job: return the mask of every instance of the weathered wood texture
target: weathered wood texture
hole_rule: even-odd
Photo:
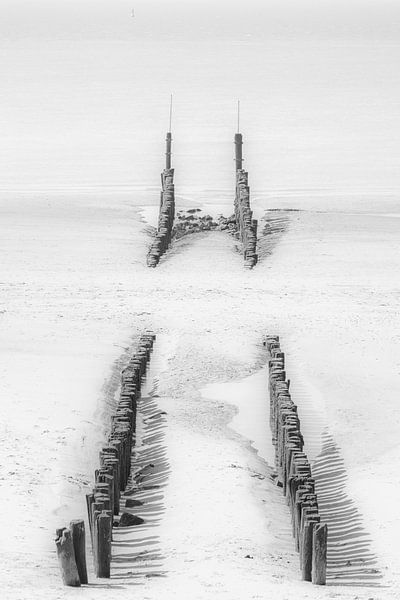
[[[57,550],[58,559],[63,581],[66,586],[79,587],[81,584],[75,558],[74,548],[70,529],[63,528],[56,531],[57,536],[55,541]]]
[[[244,264],[246,268],[253,268],[256,264],[258,259],[257,250],[257,221],[252,218],[253,213],[250,207],[250,192],[248,184],[248,173],[240,169],[236,171],[236,188],[234,208],[236,221],[239,232],[239,238],[242,243],[244,259]]]
[[[326,525],[320,523],[320,517],[318,509],[318,500],[315,491],[315,482],[312,477],[311,468],[307,457],[303,450],[304,443],[300,428],[300,420],[297,413],[297,407],[292,400],[286,375],[284,354],[281,350],[279,336],[267,336],[265,343],[269,356],[270,424],[275,452],[277,475],[277,482],[281,487],[289,505],[292,517],[292,529],[296,547],[300,554],[300,566],[303,579],[323,586],[326,582],[326,567],[328,530]]]
[[[135,444],[137,402],[140,396],[142,381],[147,369],[155,339],[155,334],[147,333],[140,337],[137,350],[121,374],[120,397],[111,418],[111,430],[107,440],[99,453],[100,467],[95,472],[94,486],[92,493],[86,495],[88,515],[93,552],[94,569],[97,577],[108,578],[110,574],[112,543],[112,537],[113,515],[119,515],[120,509],[120,493],[125,490],[130,476],[132,448]]]
[[[174,178],[174,168],[166,168],[161,175],[162,189],[160,199],[160,207],[157,233],[151,246],[147,258],[147,265],[150,267],[156,267],[161,257],[166,251],[171,243],[173,226],[175,215],[175,198],[173,178]]]
[[[73,520],[70,524],[71,535],[72,539],[75,557],[75,560],[78,571],[80,582],[82,584],[87,584],[88,582],[86,559],[85,525],[83,520]]]
[[[103,511],[96,517],[97,521],[96,523],[97,541],[97,559],[95,564],[96,576],[99,578],[110,578],[111,557],[112,525],[112,516],[110,511]]]
[[[243,141],[242,134],[238,133],[237,133],[234,140],[235,146],[235,161],[236,171],[241,170],[243,161],[242,154],[242,149]]]
[[[327,550],[327,537],[328,533],[326,524],[318,524],[314,527],[313,536],[313,546],[312,569],[312,583],[319,585],[324,585],[326,582],[326,572]]]

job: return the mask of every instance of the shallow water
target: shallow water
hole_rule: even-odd
[[[173,164],[176,168],[176,190],[183,202],[225,203],[231,196],[234,184],[233,137],[236,127],[236,101],[241,100],[241,129],[244,135],[244,166],[250,173],[250,184],[256,204],[327,208],[338,204],[345,207],[386,203],[400,191],[400,177],[397,164],[399,115],[396,100],[400,92],[399,45],[381,32],[378,38],[352,34],[323,37],[305,26],[298,34],[271,28],[273,12],[267,3],[254,5],[241,29],[242,16],[238,6],[207,5],[207,13],[185,2],[163,11],[164,27],[160,27],[157,5],[137,1],[137,18],[130,19],[131,8],[117,2],[114,12],[101,5],[90,11],[88,2],[82,2],[78,11],[62,21],[63,1],[58,2],[60,14],[53,13],[49,4],[39,0],[34,11],[27,6],[19,15],[9,5],[0,56],[3,79],[0,118],[0,190],[53,192],[128,193],[134,203],[158,202],[159,173],[163,168],[170,93],[174,94],[173,123]],[[353,23],[355,32],[362,27],[359,14]]]
[[[268,370],[264,368],[259,371],[241,380],[214,384],[208,386],[202,390],[203,397],[207,399],[222,401],[233,405],[238,409],[229,426],[251,443],[252,447],[256,450],[261,458],[267,462],[270,467],[274,469],[275,457],[275,451],[272,443],[269,425],[269,407]]]

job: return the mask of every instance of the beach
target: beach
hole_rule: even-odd
[[[9,600],[84,598],[116,600],[131,595],[148,600],[191,598],[201,600],[299,599],[394,600],[400,596],[400,570],[397,557],[399,489],[400,360],[398,267],[400,260],[398,101],[400,81],[397,7],[388,0],[315,3],[284,1],[217,2],[136,0],[134,9],[126,0],[104,1],[5,0],[0,27],[0,66],[3,76],[0,116],[0,365],[2,388],[0,428],[0,549],[3,597]],[[152,331],[157,337],[139,408],[138,441],[133,458],[141,469],[154,463],[156,488],[141,491],[143,525],[115,532],[111,580],[96,580],[88,555],[90,585],[84,589],[63,588],[54,543],[55,529],[86,515],[85,494],[91,491],[99,451],[110,430],[110,421],[118,396],[121,371],[134,353],[142,331]],[[290,514],[276,479],[269,418],[266,335],[279,335],[309,457],[323,500],[321,509],[333,534],[325,588],[302,582],[291,531]],[[258,221],[258,265],[246,271],[237,239],[220,230],[176,239],[155,270],[145,264],[156,227],[172,93],[172,156],[177,210],[200,209],[216,218],[234,213],[234,137],[238,124],[243,135],[244,168],[249,172],[251,206]],[[332,507],[336,493],[345,499],[336,514]]]
[[[138,565],[141,576],[135,575],[135,562],[120,566],[109,583],[95,586],[89,597],[118,594],[121,586],[138,585],[148,597],[169,597],[193,585],[193,597],[206,598],[217,593],[230,598],[263,597],[271,592],[282,598],[296,590],[298,597],[329,597],[334,592],[345,598],[369,598],[396,598],[399,579],[392,550],[398,531],[396,478],[398,408],[397,403],[399,348],[396,332],[397,313],[396,268],[399,255],[398,217],[374,213],[285,212],[286,226],[254,270],[245,272],[233,238],[221,231],[187,236],[178,241],[154,271],[145,267],[145,259],[150,238],[139,207],[131,206],[124,196],[111,206],[106,198],[94,208],[91,198],[58,198],[35,203],[33,215],[27,203],[12,207],[3,203],[4,246],[12,250],[13,273],[3,273],[3,364],[2,440],[4,496],[2,561],[9,576],[7,598],[32,598],[32,586],[57,598],[76,593],[61,588],[53,538],[55,527],[85,515],[84,495],[90,487],[100,445],[105,438],[118,385],[119,374],[142,329],[153,330],[158,337],[155,364],[145,388],[164,415],[162,445],[169,468],[151,535],[157,538],[160,558],[154,561],[142,557]],[[346,469],[345,490],[361,517],[365,541],[377,561],[379,590],[329,587],[317,590],[300,582],[287,509],[281,493],[270,478],[272,449],[269,454],[268,394],[263,336],[279,332],[286,352],[293,394],[297,401],[311,460],[317,459],[326,427],[337,444]],[[137,539],[143,532],[131,533],[133,554]],[[68,214],[74,227],[64,227]],[[18,238],[18,244],[11,248],[8,240]]]

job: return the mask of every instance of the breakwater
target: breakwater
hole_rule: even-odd
[[[121,374],[120,394],[118,402],[111,419],[110,433],[99,454],[99,468],[95,470],[93,490],[86,495],[86,501],[95,576],[99,578],[109,578],[111,566],[112,532],[114,526],[122,526],[132,524],[132,517],[127,513],[120,514],[120,503],[121,493],[126,489],[131,473],[131,457],[136,437],[136,426],[137,404],[141,392],[142,380],[146,372],[156,335],[146,332],[140,337],[136,351]],[[70,528],[59,528],[56,533],[56,544],[61,572],[64,584],[70,586],[78,586],[88,582],[87,577],[85,549],[85,529],[84,520],[71,522]]]
[[[292,528],[296,548],[299,554],[302,579],[318,585],[326,585],[327,546],[328,530],[327,524],[321,521],[315,485],[315,480],[312,476],[311,467],[307,457],[303,450],[304,443],[296,404],[292,400],[290,392],[290,381],[286,379],[285,358],[280,346],[279,336],[268,336],[265,341],[269,356],[270,423],[273,444],[275,448],[275,458],[278,484],[286,497],[291,514],[292,522]]]
[[[235,218],[240,241],[241,241],[245,267],[250,269],[254,267],[258,261],[257,248],[257,220],[253,219],[253,214],[250,204],[250,189],[248,183],[248,173],[242,167],[243,162],[242,151],[242,134],[236,133],[234,142],[235,146],[236,184],[234,207]]]
[[[166,251],[171,243],[175,212],[174,169],[170,168],[164,170],[161,175],[162,190],[160,196],[160,205],[157,232],[149,251],[147,258],[147,265],[150,267],[156,267],[161,257]]]

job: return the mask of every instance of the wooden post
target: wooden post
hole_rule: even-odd
[[[111,506],[111,502],[109,497],[106,495],[101,493],[95,492],[94,494],[95,498],[95,502],[94,505],[96,509],[100,511],[105,510],[110,510]]]
[[[95,509],[95,504],[93,504],[92,509],[92,542],[93,560],[94,570],[97,577],[98,565],[98,518],[101,513],[100,511]]]
[[[56,538],[58,538],[62,537],[63,531],[67,529],[66,527],[61,527],[63,528],[57,528],[56,531]]]
[[[114,514],[114,478],[112,474],[114,469],[110,466],[106,468],[105,467],[101,468],[97,473],[96,477],[99,482],[108,484],[108,495],[110,499],[111,505],[110,503],[112,513]]]
[[[73,520],[70,524],[71,536],[74,549],[76,566],[77,566],[79,577],[81,584],[87,584],[88,582],[86,562],[85,543],[85,526],[83,520]]]
[[[92,506],[94,502],[94,494],[86,494],[86,500],[88,516],[89,525],[92,544],[93,544],[93,533],[92,512]]]
[[[236,171],[242,169],[243,158],[242,157],[242,145],[243,143],[242,138],[242,134],[238,133],[237,133],[234,140],[235,146],[235,159]]]
[[[72,540],[71,531],[68,529],[64,528],[59,536],[55,540],[60,568],[64,585],[68,586],[79,587],[81,584],[75,559],[74,548]],[[56,531],[59,533],[60,529]]]
[[[166,168],[167,170],[171,169],[171,149],[172,135],[169,131],[166,135]]]
[[[98,578],[110,578],[111,548],[111,540],[112,518],[109,512],[104,511],[97,517],[97,534],[98,536],[96,574]]]
[[[109,467],[113,469],[114,487],[114,514],[117,515],[119,514],[120,506],[120,463],[116,455],[116,449],[112,448],[115,454],[112,453],[105,449],[100,453],[100,461],[101,465],[107,468]]]
[[[315,526],[317,522],[316,520],[310,520],[304,524],[303,534],[301,540],[300,555],[301,563],[302,579],[305,581],[312,581],[312,568],[313,546],[313,531]]]
[[[327,541],[328,529],[326,524],[318,524],[314,526],[313,535],[313,540],[312,577],[312,583],[316,585],[326,585],[326,573],[327,551]]]

